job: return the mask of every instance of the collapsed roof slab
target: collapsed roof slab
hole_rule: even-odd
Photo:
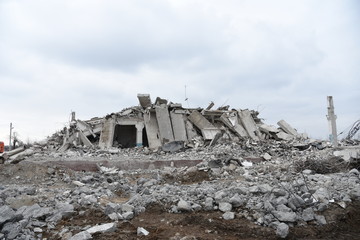
[[[151,104],[151,99],[149,94],[138,94],[137,96],[139,100],[140,105],[144,108],[146,108],[150,107],[152,103]]]
[[[284,132],[291,135],[296,136],[298,135],[298,132],[292,127],[284,120],[281,120],[277,123]]]
[[[159,128],[160,138],[160,139],[163,144],[169,142],[174,141],[174,136],[170,119],[170,117],[167,105],[163,105],[159,106],[155,106],[155,108],[156,116]]]

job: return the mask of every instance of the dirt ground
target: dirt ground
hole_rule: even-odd
[[[118,229],[114,232],[94,235],[93,239],[105,240],[110,239],[177,239],[225,239],[229,240],[242,239],[252,240],[259,239],[278,239],[273,229],[259,226],[243,218],[237,218],[233,220],[222,220],[220,212],[198,212],[174,214],[166,212],[160,205],[153,205],[140,215],[131,220],[118,223]],[[329,219],[333,218],[333,222],[325,226],[309,225],[290,228],[290,233],[286,239],[360,239],[360,201],[352,204],[345,210],[340,207],[333,206],[325,214]],[[84,226],[88,225],[92,226],[99,223],[103,223],[112,222],[103,213],[98,210],[91,210],[87,209],[83,215],[79,215],[62,221],[56,226],[57,230],[60,231],[65,227],[69,227]],[[151,233],[147,236],[137,236],[137,227],[142,227]],[[49,239],[61,239],[58,237],[44,234]]]
[[[119,221],[117,230],[111,233],[97,234],[93,235],[93,239],[107,240],[112,239],[199,239],[246,239],[250,240],[259,239],[277,239],[274,229],[257,225],[252,222],[238,216],[232,220],[225,220],[221,218],[222,213],[218,211],[204,212],[194,212],[174,214],[168,212],[164,206],[156,205],[151,205],[142,213],[130,221]],[[360,202],[353,202],[345,210],[336,204],[334,204],[323,213],[327,220],[328,224],[324,226],[319,226],[311,222],[304,226],[299,226],[291,227],[287,239],[360,239]],[[0,185],[13,184],[34,186],[44,184],[51,174],[48,168],[52,166],[23,163],[15,165],[0,165]],[[92,226],[112,222],[100,209],[94,209],[85,208],[76,210],[82,213],[62,220],[56,225],[56,232],[61,232],[64,228],[73,229],[82,229],[87,226]],[[190,174],[184,176],[181,180],[185,184],[208,180],[208,175]],[[147,236],[137,236],[137,227],[142,227],[151,233]],[[52,239],[61,239],[59,236],[49,232],[44,232],[43,238]],[[168,176],[165,182],[179,181],[176,176]],[[56,168],[58,175],[66,171],[67,174],[72,174],[70,170]]]

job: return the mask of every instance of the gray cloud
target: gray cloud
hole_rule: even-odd
[[[218,105],[227,104],[237,108],[259,109],[263,118],[273,124],[283,118],[299,129],[315,137],[327,137],[326,106],[326,95],[333,95],[340,129],[345,128],[360,117],[359,109],[356,104],[360,99],[360,70],[357,65],[360,61],[360,31],[358,27],[360,7],[358,1],[259,1],[178,1],[96,1],[50,1],[40,0],[30,1],[0,1],[0,84],[0,100],[4,103],[0,127],[0,139],[6,138],[8,122],[13,121],[23,137],[38,139],[64,126],[71,110],[76,110],[79,118],[100,116],[137,104],[136,93],[150,93],[153,99],[159,96],[194,107],[205,106],[212,100]],[[189,101],[185,102],[185,84]]]

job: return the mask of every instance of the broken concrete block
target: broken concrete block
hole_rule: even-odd
[[[138,227],[137,230],[137,235],[140,236],[147,236],[149,233],[150,232],[145,229],[141,227]]]
[[[281,120],[277,123],[284,132],[291,135],[296,136],[298,135],[298,132],[293,128],[285,121],[283,120]]]
[[[98,233],[113,232],[115,231],[117,226],[116,227],[116,223],[105,223],[107,224],[103,224],[95,226],[94,226],[86,230],[88,233],[93,234]]]
[[[312,208],[310,207],[305,209],[304,208],[302,215],[302,219],[307,222],[310,221],[312,221],[313,220],[315,216],[314,217],[314,212]]]
[[[177,205],[177,210],[180,211],[191,211],[192,207],[191,209],[191,204],[187,202],[182,199],[180,199]]]
[[[322,215],[315,215],[315,218],[318,224],[321,225],[325,225],[327,223],[326,218]]]
[[[230,212],[232,208],[232,205],[230,203],[226,202],[220,202],[219,205],[219,210],[223,212]]]
[[[166,143],[162,146],[162,150],[165,152],[174,152],[184,149],[184,142],[182,141],[171,141],[173,142]]]
[[[240,121],[244,127],[251,139],[255,140],[259,140],[260,135],[261,135],[254,120],[251,115],[251,114],[249,110],[240,110],[239,109],[238,114]]]
[[[233,212],[225,212],[222,216],[223,219],[226,220],[231,220],[235,218],[235,213]]]
[[[144,108],[146,108],[150,107],[152,103],[151,104],[151,99],[149,94],[138,94],[137,96],[139,100],[140,105]]]
[[[297,216],[295,212],[288,212],[278,211],[274,211],[272,212],[275,217],[280,221],[287,222],[295,222]]]
[[[267,161],[271,160],[272,156],[270,154],[266,153],[265,152],[263,156],[261,157],[265,158],[263,159]]]
[[[6,205],[0,207],[0,226],[7,221],[12,220],[15,216],[16,215],[14,210],[8,206]]]
[[[158,124],[160,136],[160,139],[163,144],[169,142],[174,141],[174,136],[172,128],[172,123],[171,125],[170,117],[167,105],[162,105],[160,106],[156,106],[155,108],[156,116]]]
[[[286,238],[287,234],[288,236],[289,231],[289,227],[288,225],[284,223],[280,223],[280,225],[279,223],[276,229],[276,235],[280,237],[281,238]]]

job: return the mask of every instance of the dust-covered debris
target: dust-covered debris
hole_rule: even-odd
[[[205,109],[187,109],[158,97],[153,105],[148,95],[140,95],[140,106],[126,109],[118,113],[85,121],[72,119],[71,127],[55,134],[45,141],[18,150],[16,160],[7,154],[5,164],[0,164],[0,239],[148,239],[265,239],[287,238],[292,239],[324,238],[329,239],[349,239],[359,235],[359,208],[360,196],[359,157],[353,154],[347,160],[342,153],[357,151],[359,146],[353,143],[349,148],[344,141],[339,148],[335,148],[325,141],[314,141],[299,133],[284,121],[280,121],[280,129],[263,123],[257,112],[249,110],[231,110],[227,107],[211,111],[212,103]],[[139,129],[146,129],[147,137],[141,132],[143,144],[134,146],[140,138]],[[105,130],[113,133],[113,140],[105,139]],[[152,126],[160,123],[165,128],[156,130]],[[123,133],[128,134],[126,138],[121,138]]]

